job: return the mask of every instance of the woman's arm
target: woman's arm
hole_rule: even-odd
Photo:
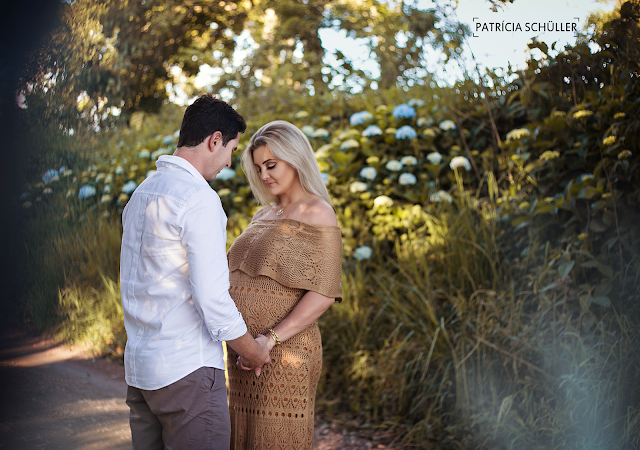
[[[317,321],[320,316],[334,303],[335,299],[326,297],[318,293],[312,291],[308,291],[285,318],[273,328],[280,341],[283,342],[303,331]],[[267,334],[267,339],[266,348],[268,353],[276,345],[275,341],[271,335]],[[244,366],[241,355],[236,362],[243,370],[252,370],[248,367]],[[261,369],[257,368],[254,371],[258,377]]]
[[[334,303],[335,299],[326,297],[318,293],[312,291],[308,291],[285,318],[273,328],[280,341],[283,342],[303,331],[317,321],[320,316]],[[269,334],[265,333],[268,339],[267,348],[269,351],[275,346],[275,342]]]

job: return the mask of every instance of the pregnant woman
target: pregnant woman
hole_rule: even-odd
[[[296,126],[284,121],[274,121],[262,127],[252,138],[243,155],[243,166],[255,197],[263,206],[255,215],[247,229],[235,240],[228,253],[230,273],[230,292],[252,335],[263,334],[271,338],[269,343],[271,364],[264,366],[258,378],[253,371],[243,370],[242,359],[228,347],[229,399],[232,426],[231,449],[312,449],[315,395],[322,365],[322,345],[317,320],[334,302],[341,300],[341,267],[342,241],[334,210],[311,147],[305,135]]]

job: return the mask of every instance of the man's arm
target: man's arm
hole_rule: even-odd
[[[269,360],[266,348],[266,339],[263,335],[255,341],[249,333],[242,317],[229,294],[229,274],[226,253],[226,233],[225,229],[226,219],[219,199],[214,191],[203,189],[192,197],[184,209],[182,216],[178,218],[178,225],[181,229],[181,238],[187,253],[188,268],[193,301],[213,339],[219,341],[225,341],[240,355],[246,358],[246,363],[259,368]]]

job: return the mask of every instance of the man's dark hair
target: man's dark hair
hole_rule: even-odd
[[[187,107],[181,124],[179,138],[177,147],[194,147],[203,142],[206,137],[218,131],[222,132],[222,143],[226,146],[229,141],[236,138],[239,133],[243,133],[246,129],[246,124],[245,119],[228,104],[222,100],[215,98],[211,94],[206,94],[196,99],[194,103]]]

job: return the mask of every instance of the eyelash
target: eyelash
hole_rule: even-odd
[[[269,170],[272,169],[276,167],[276,164],[275,164],[271,166],[267,166],[265,167]],[[259,174],[261,173],[261,169],[257,169],[257,173]]]

